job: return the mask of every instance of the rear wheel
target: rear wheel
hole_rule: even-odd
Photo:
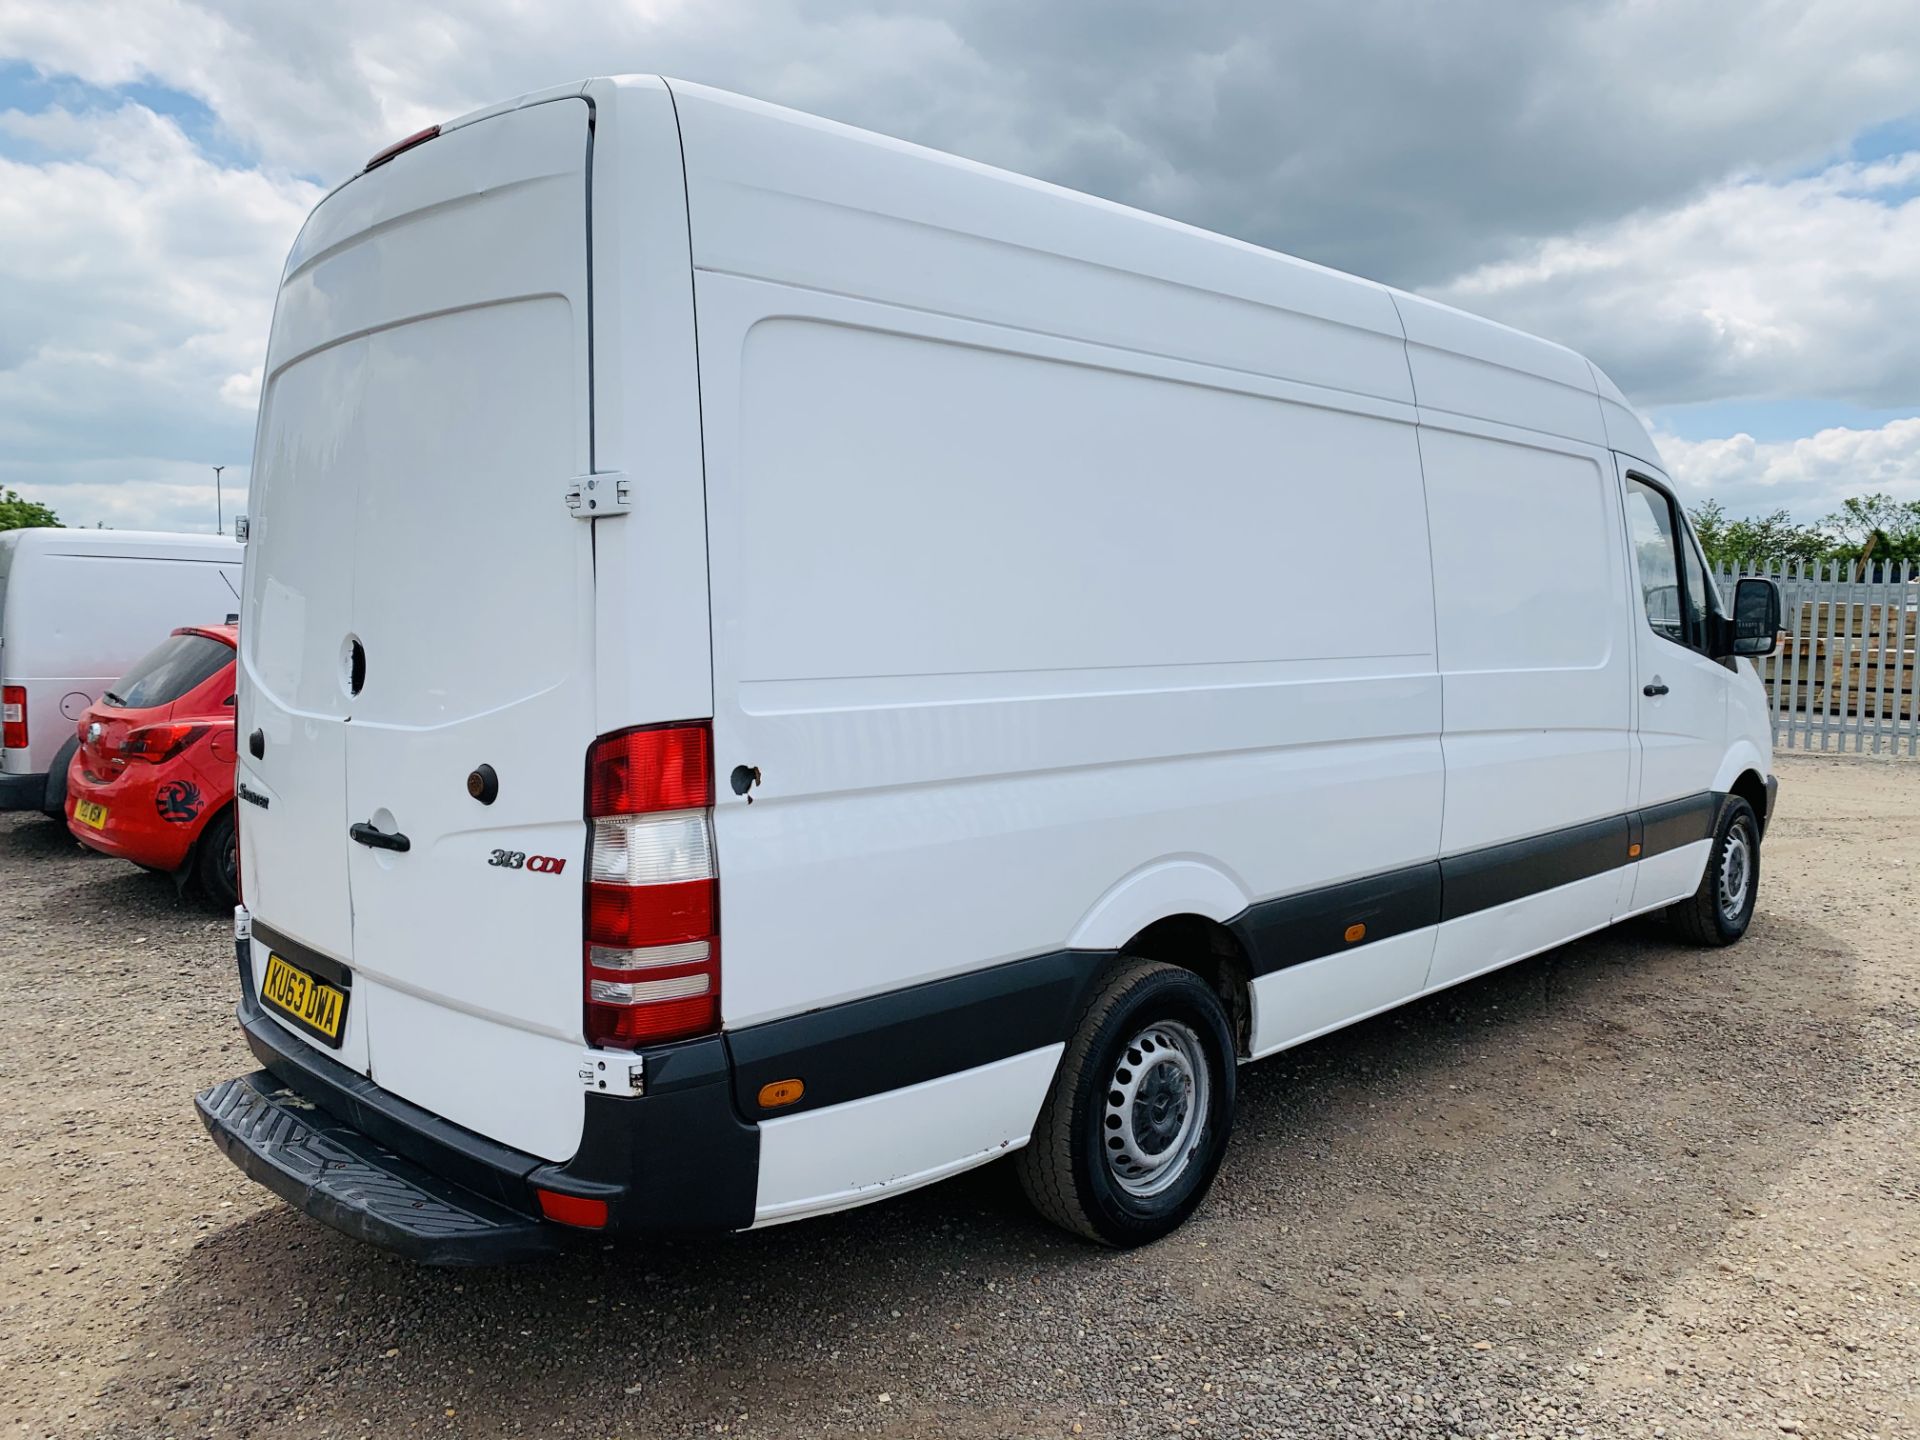
[[[57,754],[48,774],[43,800],[43,811],[50,818],[64,821],[67,796],[67,781],[70,766],[78,748],[79,740],[77,735],[68,739]]]
[[[1193,973],[1155,962],[1127,960],[1106,979],[1083,1012],[1028,1145],[1015,1159],[1022,1186],[1037,1209],[1056,1224],[1104,1244],[1125,1247],[1150,1242],[1176,1229],[1201,1202],[1216,1175],[1227,1145],[1235,1104],[1235,1052],[1225,1012],[1209,987]]]
[[[211,901],[229,909],[237,902],[237,847],[235,819],[230,805],[209,821],[200,838],[196,852],[195,869],[201,890]]]
[[[1757,899],[1759,876],[1759,825],[1749,802],[1730,795],[1722,805],[1704,877],[1694,897],[1670,906],[1665,914],[1676,930],[1695,944],[1723,947],[1740,939],[1749,927]]]

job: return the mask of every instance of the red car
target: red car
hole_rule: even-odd
[[[230,907],[236,900],[235,814],[235,626],[179,627],[81,716],[78,747],[68,771],[66,815],[69,829],[85,846],[159,871],[196,878],[211,901]]]

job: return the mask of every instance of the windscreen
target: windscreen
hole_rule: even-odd
[[[126,708],[148,708],[172,703],[210,678],[234,659],[234,649],[219,640],[200,634],[177,634],[170,636],[133,667],[103,698],[106,703]]]

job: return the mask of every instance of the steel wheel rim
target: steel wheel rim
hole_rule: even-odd
[[[1122,1191],[1140,1199],[1166,1192],[1186,1174],[1204,1137],[1211,1083],[1204,1049],[1196,1032],[1180,1021],[1160,1020],[1143,1027],[1123,1048],[1108,1082],[1102,1116],[1102,1150],[1109,1174]]]
[[[1744,913],[1752,880],[1752,845],[1745,826],[1737,823],[1729,832],[1719,868],[1720,913],[1726,921],[1737,923]]]

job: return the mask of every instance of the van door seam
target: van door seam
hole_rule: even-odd
[[[704,548],[706,555],[705,570],[708,594],[707,621],[709,648],[708,704],[710,710],[717,709],[716,699],[717,667],[714,648],[714,615],[710,502],[704,415],[704,375],[701,367],[695,256],[691,217],[691,191],[687,171],[683,130],[672,85],[662,78],[674,116],[676,147],[679,153],[682,173],[683,201],[687,227],[688,265],[687,277],[693,349],[697,423],[699,444]]]
[[[1440,715],[1436,738],[1439,750],[1441,790],[1439,824],[1436,839],[1436,858],[1445,845],[1448,784],[1447,726],[1447,687],[1439,637],[1437,575],[1433,544],[1431,506],[1424,460],[1424,444],[1420,414],[1420,403],[1404,319],[1393,290],[1387,289],[1387,294],[1401,328],[1402,349],[1414,407],[1414,436],[1416,444],[1416,461],[1420,474],[1424,529],[1429,562],[1429,591],[1435,678],[1439,689]],[[1444,874],[1441,879],[1442,897],[1444,903]]]

